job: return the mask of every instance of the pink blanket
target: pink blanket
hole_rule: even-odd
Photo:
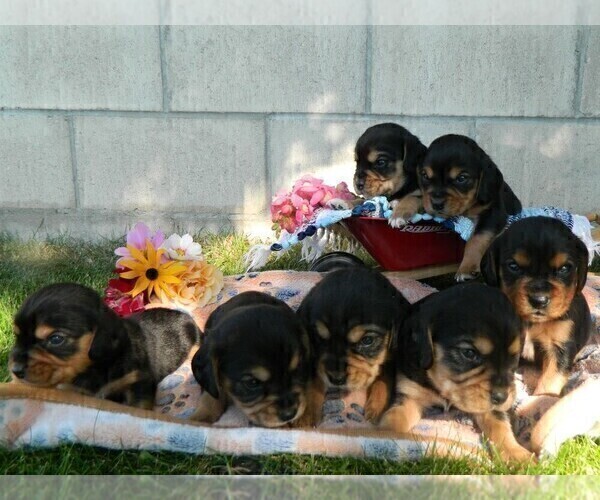
[[[253,427],[236,410],[228,410],[216,424],[209,426],[186,421],[197,403],[201,389],[193,377],[188,360],[175,372],[163,380],[158,389],[154,413],[135,409],[88,397],[49,390],[33,390],[17,384],[0,384],[0,442],[9,447],[32,446],[54,446],[63,442],[85,443],[114,448],[162,449],[195,453],[257,454],[282,452],[320,454],[334,456],[383,457],[396,460],[416,459],[429,453],[471,456],[484,447],[481,435],[468,416],[456,410],[431,409],[409,435],[399,436],[373,428],[363,417],[364,394],[330,394],[323,408],[323,420],[319,428],[310,430],[264,429]],[[554,454],[562,442],[577,435],[600,436],[600,334],[597,333],[579,355],[568,385],[567,394],[561,398],[529,395],[538,374],[532,369],[520,370],[518,376],[518,393],[514,426],[517,437],[524,446],[531,447],[531,440],[543,454]],[[274,271],[227,277],[217,303],[192,312],[201,328],[212,310],[232,296],[247,290],[260,290],[282,299],[293,308],[297,307],[307,292],[321,278],[318,273],[283,271]],[[399,278],[388,272],[387,277],[412,302],[434,292],[432,288],[415,281]],[[600,278],[590,274],[584,293],[595,318],[600,317]]]

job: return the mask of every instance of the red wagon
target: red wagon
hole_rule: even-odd
[[[458,267],[464,253],[464,242],[458,234],[437,223],[430,221],[411,224],[398,228],[390,227],[386,218],[352,217],[340,223],[354,236],[385,271],[393,271],[406,277],[423,278],[454,272]],[[326,271],[354,264],[362,263],[356,256],[342,252],[335,252],[324,255],[312,264],[311,270]]]

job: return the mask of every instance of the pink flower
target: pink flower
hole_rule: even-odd
[[[349,191],[345,182],[341,182],[335,187],[324,184],[323,180],[309,175],[305,175],[295,182],[292,192],[309,201],[311,207],[324,206],[333,198],[350,199],[355,198]]]
[[[313,215],[316,208],[323,207],[332,199],[340,199],[349,200],[355,197],[348,189],[347,185],[343,182],[334,187],[324,184],[323,180],[309,175],[305,175],[295,182],[291,192],[279,191],[271,203],[271,216],[276,228],[292,233],[301,225],[309,221]]]
[[[296,215],[296,209],[291,200],[289,193],[279,192],[272,201],[271,208],[271,214],[272,220],[279,228],[284,229],[289,233],[293,233],[297,226],[295,217]]]
[[[164,233],[160,231],[156,231],[153,235],[149,227],[142,222],[138,222],[127,234],[126,239],[126,243],[140,250],[145,250],[146,246],[146,241],[149,240],[155,248],[160,247],[165,238]],[[117,248],[114,253],[121,258],[119,258],[116,263],[117,267],[122,260],[131,258],[131,255],[126,246]]]

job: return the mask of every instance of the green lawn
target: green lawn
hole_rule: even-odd
[[[584,437],[565,444],[557,458],[525,467],[508,467],[500,462],[483,465],[460,460],[429,459],[416,463],[396,463],[382,460],[334,459],[306,456],[276,455],[261,457],[234,457],[221,455],[197,457],[183,454],[128,451],[121,452],[81,446],[64,446],[55,449],[11,452],[0,449],[0,471],[9,474],[282,474],[491,474],[514,473],[541,474],[600,474],[600,444]],[[96,244],[84,243],[66,238],[58,238],[43,242],[21,242],[7,236],[0,236],[0,379],[7,380],[7,357],[12,341],[12,317],[19,305],[29,293],[46,284],[63,281],[73,281],[90,286],[101,293],[110,275],[114,261],[112,250],[122,243],[118,241],[106,241]],[[243,272],[241,257],[250,245],[244,236],[201,234],[196,238],[202,245],[207,259],[221,268],[226,275]],[[300,262],[298,252],[291,252],[268,265],[268,269],[305,269],[306,265]],[[449,282],[448,278],[438,278],[428,281],[435,286],[443,286]],[[600,271],[600,263],[596,262],[593,270]]]

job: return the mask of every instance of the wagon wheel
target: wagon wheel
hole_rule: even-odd
[[[309,269],[310,271],[325,272],[354,267],[364,267],[365,265],[363,261],[354,255],[347,252],[337,251],[322,255],[312,263]]]

